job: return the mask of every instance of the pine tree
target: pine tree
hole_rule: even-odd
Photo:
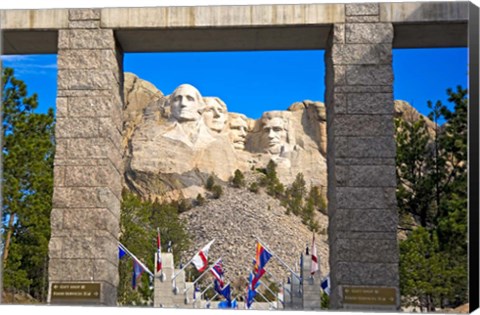
[[[236,188],[240,188],[245,186],[245,178],[242,172],[238,169],[234,171],[234,176],[232,179],[232,185]]]
[[[121,235],[120,242],[124,245],[153,272],[154,264],[154,255],[156,248],[156,239],[157,233],[156,229],[159,228],[161,235],[163,252],[167,251],[168,242],[171,242],[174,259],[178,261],[182,252],[188,249],[190,242],[188,234],[185,226],[181,221],[178,215],[178,209],[174,204],[170,204],[157,202],[143,201],[137,196],[127,191],[123,191],[122,198],[120,228]],[[117,292],[118,302],[122,305],[147,305],[151,303],[152,299],[152,293],[149,276],[145,273],[141,276],[141,283],[136,290],[132,290],[132,277],[133,263],[131,258],[126,256],[119,261],[119,270],[120,280]]]
[[[402,225],[408,224],[405,219],[410,215],[419,220],[421,226],[426,227],[433,219],[431,204],[434,197],[431,192],[434,191],[434,169],[431,167],[434,165],[433,154],[430,145],[430,138],[426,126],[425,120],[422,118],[415,122],[408,122],[401,119],[396,119],[396,139],[397,149],[396,166],[398,182],[397,189],[397,199]]]
[[[302,173],[298,173],[294,181],[291,186],[287,189],[286,194],[286,202],[287,212],[290,213],[290,212],[296,215],[301,215],[305,221],[304,224],[308,221],[305,217],[303,213],[304,200],[303,199],[306,193],[306,184]],[[306,211],[309,212],[310,209]]]
[[[50,236],[50,214],[52,206],[53,179],[54,135],[54,110],[50,108],[46,114],[39,114],[34,112],[38,105],[37,95],[32,93],[29,97],[26,84],[21,80],[15,78],[13,69],[5,67],[2,78],[3,136],[2,154],[3,158],[3,176],[2,180],[3,194],[3,214],[2,221],[5,234],[4,250],[2,255],[4,272],[4,288],[28,291],[33,297],[46,302],[48,285],[48,244]]]
[[[456,91],[448,89],[449,100],[454,106],[453,111],[440,102],[428,104],[432,111],[429,117],[438,122],[443,117],[446,123],[436,128],[433,140],[428,140],[422,121],[408,125],[403,122],[397,122],[397,169],[399,181],[397,197],[400,213],[414,215],[414,219],[418,218],[422,227],[413,230],[400,247],[400,270],[401,290],[405,302],[414,303],[428,311],[444,306],[455,307],[468,302],[467,203],[468,199],[467,190],[467,90],[457,87]]]
[[[404,297],[404,304],[413,306],[420,307],[421,311],[435,311],[436,307],[440,306],[442,297],[448,294],[451,289],[449,285],[450,279],[450,271],[446,261],[440,251],[439,243],[436,234],[428,231],[421,226],[413,231],[407,240],[400,243],[400,289]]]

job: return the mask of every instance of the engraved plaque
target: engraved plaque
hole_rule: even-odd
[[[51,283],[51,297],[50,302],[56,304],[62,304],[66,303],[77,304],[96,304],[100,303],[101,299],[101,283]]]
[[[344,304],[376,305],[395,306],[396,304],[396,288],[370,287],[343,287],[343,298]]]

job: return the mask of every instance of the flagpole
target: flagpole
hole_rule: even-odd
[[[221,258],[218,259],[218,260],[202,273],[192,284],[194,285],[206,274],[213,268],[218,261],[220,261]],[[185,293],[191,288],[189,287],[185,289],[184,288],[184,293]]]
[[[154,277],[154,275],[141,261],[126,248],[122,243],[118,242],[119,246],[121,246],[123,250],[138,262],[143,269],[151,276]]]
[[[157,255],[160,255],[160,261],[161,261],[163,265],[163,263],[161,256],[161,239],[160,230],[158,226],[157,229],[157,233],[158,241],[159,241],[157,245]],[[160,270],[160,274],[159,276],[163,283],[164,279],[163,277],[164,275],[163,270],[163,266],[162,266]],[[158,256],[157,258],[157,262],[156,260],[155,265],[158,264]]]
[[[201,297],[209,288],[211,288],[214,283],[213,282],[208,286],[207,287],[207,288],[203,290],[200,294]],[[197,300],[195,297],[193,302],[194,304]]]
[[[259,243],[265,247],[269,253],[270,253],[279,260],[279,262],[285,266],[295,277],[301,281],[301,277],[296,274],[285,262],[272,251],[266,246],[264,242],[260,240],[256,235],[255,237]]]
[[[206,299],[206,304],[207,304],[213,300],[213,299],[219,295],[218,291],[211,299],[207,300]]]
[[[189,262],[184,265],[184,267],[179,270],[176,274],[172,276],[172,280],[173,280],[192,262],[195,257],[198,253],[197,251],[197,254],[195,254]],[[209,244],[214,244],[212,243],[216,240],[214,238],[213,240],[203,247],[202,248],[200,251],[206,246]]]
[[[274,296],[276,296],[276,294],[267,286],[262,282],[260,281],[258,282],[264,287]]]
[[[260,292],[255,292],[258,294],[269,304],[274,308],[277,309],[277,308],[272,302],[268,301],[268,299]],[[255,297],[254,299],[257,303],[259,302],[255,300]]]

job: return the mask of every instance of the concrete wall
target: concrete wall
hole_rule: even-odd
[[[263,5],[184,7],[136,8],[106,8],[98,11],[101,17],[100,27],[114,30],[119,44],[125,52],[172,51],[248,50],[263,49],[326,49],[329,30],[332,24],[353,21],[345,11],[345,4],[297,4],[293,5]],[[378,7],[378,22],[394,23],[396,35],[393,43],[394,47],[422,47],[467,46],[468,2],[425,2],[423,3],[381,3]],[[3,32],[3,54],[57,53],[56,32],[68,26],[69,10],[2,10],[0,14],[1,28]]]

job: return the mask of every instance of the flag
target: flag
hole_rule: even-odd
[[[161,245],[160,232],[158,228],[157,229],[157,256],[156,269],[157,273],[161,271],[162,267],[161,249]]]
[[[126,248],[123,244],[119,243],[119,258],[121,258],[127,254],[136,262],[139,264],[143,271],[147,272],[151,277],[154,277],[153,273],[134,255]]]
[[[119,259],[123,258],[126,254],[126,252],[122,246],[123,245],[119,245]]]
[[[256,294],[256,289],[259,285],[261,283],[257,283],[258,281],[254,283],[253,281],[255,278],[253,273],[251,272],[249,276],[249,282],[247,286],[247,293],[246,304],[246,308],[249,309],[253,302]]]
[[[318,271],[319,270],[317,253],[315,241],[315,234],[313,234],[313,237],[311,255],[312,262],[311,263],[311,275],[314,275],[316,271]]]
[[[132,288],[135,289],[136,289],[139,280],[141,276],[144,271],[144,269],[140,263],[135,259],[133,259],[133,267],[132,284]]]
[[[263,269],[269,260],[272,256],[272,254],[267,251],[265,247],[263,247],[261,243],[257,241],[256,255],[255,259],[254,272],[258,274],[258,271]]]
[[[231,289],[230,284],[225,285],[221,290],[221,293],[226,299],[230,304],[231,298]]]
[[[259,281],[262,276],[266,273],[266,271],[265,269],[261,269],[258,273],[255,273],[252,280],[251,279],[251,284],[252,288],[256,288],[259,285],[258,281]],[[258,285],[257,284],[258,282]]]
[[[330,278],[328,274],[326,277],[321,280],[321,287],[324,292],[328,295],[330,295],[331,291]]]
[[[238,309],[238,303],[236,298],[234,298],[231,302],[231,308],[234,309]]]
[[[193,292],[193,299],[196,300],[200,298],[200,297],[197,298],[198,293],[201,293],[200,288],[198,285],[195,285]]]
[[[211,242],[210,242],[197,253],[192,260],[192,262],[195,266],[198,271],[201,272],[205,271],[205,270],[208,266],[208,252],[210,247],[214,241],[213,239]]]
[[[247,309],[251,309],[250,308],[254,301],[254,297],[256,296],[256,290],[251,290],[251,286],[249,285],[247,285],[247,292],[246,307]]]
[[[226,286],[221,286],[219,282],[215,278],[214,283],[214,290],[219,294],[225,297],[227,301],[231,302],[231,291],[230,284],[224,285]]]
[[[217,260],[217,261],[212,267],[210,270],[210,271],[219,283],[222,288],[224,285],[224,280],[223,263],[221,258]]]

